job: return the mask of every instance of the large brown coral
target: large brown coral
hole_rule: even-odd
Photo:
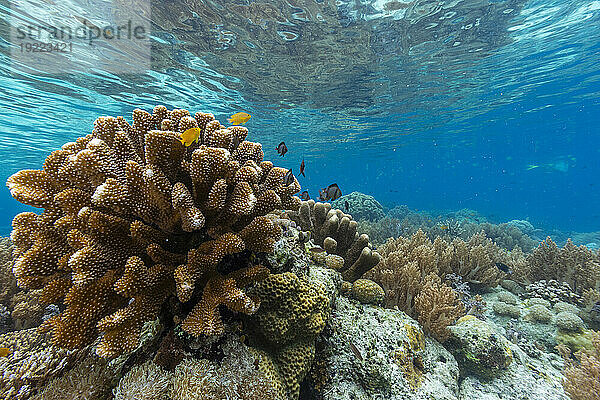
[[[329,203],[315,203],[312,199],[301,203],[298,211],[288,211],[287,216],[299,225],[302,230],[311,232],[314,243],[323,246],[327,253],[342,256],[344,260],[344,266],[338,270],[343,275],[344,280],[352,282],[358,279],[367,271],[374,267],[381,259],[380,255],[373,250],[368,235],[364,234],[359,235],[357,231],[358,223],[352,219],[351,215],[346,214],[337,209],[333,209]]]
[[[45,302],[63,301],[67,309],[42,325],[53,332],[53,342],[71,349],[90,344],[100,332],[104,335],[97,351],[102,356],[113,356],[134,349],[143,323],[154,318],[167,298],[175,293],[182,303],[198,298],[197,292],[205,289],[200,302],[182,326],[192,334],[217,334],[223,329],[217,309],[221,303],[241,312],[253,312],[257,307],[256,300],[244,295],[243,286],[266,277],[265,269],[250,262],[252,252],[270,252],[282,231],[263,215],[277,208],[297,209],[301,201],[294,194],[301,188],[296,179],[286,185],[284,178],[286,171],[264,160],[261,144],[246,141],[247,129],[242,127],[223,127],[211,114],[197,113],[192,117],[188,111],[157,106],[151,114],[139,109],[134,110],[131,124],[121,117],[100,117],[95,121],[93,133],[66,144],[47,157],[42,170],[23,170],[10,177],[7,184],[14,198],[23,203],[45,209],[39,216],[29,211],[15,216],[11,236],[17,258],[13,269],[20,286],[33,289],[43,288]],[[180,142],[180,133],[192,127],[201,128],[200,143],[187,148]]]

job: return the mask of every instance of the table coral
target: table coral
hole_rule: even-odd
[[[358,279],[367,271],[377,265],[381,258],[377,252],[373,250],[367,234],[358,235],[357,231],[358,223],[353,220],[351,215],[346,214],[337,209],[333,209],[329,203],[316,203],[312,200],[302,202],[297,211],[290,211],[286,214],[303,230],[311,232],[314,243],[323,247],[328,253],[341,256],[344,260],[344,267],[338,270],[345,280],[352,282]]]
[[[294,195],[301,187],[296,179],[286,185],[284,178],[287,171],[264,160],[261,144],[245,141],[248,131],[243,127],[223,127],[211,114],[197,113],[193,116],[186,110],[170,110],[158,105],[151,114],[139,109],[134,110],[131,124],[121,117],[100,117],[95,121],[92,133],[66,144],[48,156],[42,170],[23,170],[11,176],[7,183],[13,197],[22,203],[45,209],[40,215],[28,211],[15,216],[11,236],[17,257],[13,270],[21,287],[33,289],[43,288],[46,302],[63,302],[67,308],[42,326],[52,331],[54,343],[69,348],[78,348],[89,344],[101,333],[102,339],[96,351],[102,356],[112,357],[134,349],[143,323],[155,318],[166,299],[174,293],[183,303],[195,300],[204,287],[204,295],[183,325],[192,334],[218,334],[223,330],[217,308],[222,303],[240,312],[253,313],[259,304],[242,291],[244,285],[266,277],[264,268],[253,264],[251,254],[271,251],[282,230],[263,215],[277,208],[297,209],[301,200]],[[193,127],[201,128],[200,143],[186,148],[180,141],[181,132]]]

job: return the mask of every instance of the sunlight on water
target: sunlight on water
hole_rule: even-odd
[[[129,115],[134,108],[150,109],[156,104],[214,112],[221,120],[235,111],[246,110],[254,116],[249,127],[271,153],[278,142],[284,139],[296,148],[289,162],[307,159],[312,170],[305,184],[312,191],[330,181],[342,182],[345,187],[371,193],[383,201],[450,209],[468,206],[505,217],[528,218],[569,229],[597,229],[600,219],[585,217],[598,193],[584,195],[598,155],[582,144],[597,115],[598,83],[599,3],[528,1],[479,2],[474,0],[445,3],[430,1],[405,2],[376,0],[372,2],[300,3],[293,7],[283,3],[198,3],[192,6],[172,1],[152,5],[152,70],[140,70],[135,74],[118,74],[76,59],[66,74],[50,75],[10,58],[9,47],[2,47],[2,103],[0,147],[2,179],[21,168],[36,168],[47,154],[67,140],[88,133],[97,115]],[[101,23],[89,10],[65,3],[50,10],[49,17],[68,22],[79,16]],[[4,22],[32,21],[36,3],[18,2],[23,6],[2,9]],[[566,167],[525,170],[530,164],[559,165],[553,160],[578,154]],[[577,204],[579,215],[566,215],[564,210]],[[3,192],[3,205],[12,211],[15,206]],[[573,188],[567,197],[561,190],[564,180]],[[98,2],[98,17],[110,2]],[[499,171],[511,178],[504,183]],[[545,196],[536,195],[543,186]],[[98,51],[94,57],[107,57]]]

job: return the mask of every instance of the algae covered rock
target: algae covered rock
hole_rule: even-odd
[[[355,191],[336,200],[331,203],[333,208],[340,209],[347,213],[352,215],[355,220],[367,220],[374,221],[383,218],[385,215],[382,205],[372,196]],[[346,201],[348,204],[348,209],[345,208]]]
[[[513,359],[510,343],[505,337],[498,333],[486,322],[469,315],[459,319],[455,325],[448,327],[452,335],[448,342],[448,348],[455,356],[461,368],[461,374],[466,375],[472,374],[485,379],[489,379],[495,376],[510,365]]]
[[[366,399],[406,400],[418,399],[457,400],[456,393],[458,389],[458,366],[453,356],[437,342],[426,338],[419,324],[401,311],[388,309],[355,303],[344,297],[338,297],[325,336],[317,353],[315,365],[320,365],[317,376],[312,377],[313,381],[321,382],[318,388],[320,398],[324,400]]]

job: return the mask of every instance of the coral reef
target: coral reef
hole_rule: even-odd
[[[391,217],[385,217],[375,221],[363,220],[359,221],[358,230],[359,234],[367,234],[372,242],[377,246],[383,245],[389,238],[396,238],[407,234],[403,229],[402,221]]]
[[[67,308],[57,316],[46,320],[43,327],[52,332],[54,343],[67,348],[78,348],[91,343],[100,333],[102,338],[96,352],[103,357],[112,357],[134,349],[143,323],[155,318],[165,300],[174,293],[182,303],[192,302],[203,292],[182,325],[192,334],[219,334],[223,329],[217,307],[222,304],[237,312],[252,313],[258,308],[258,302],[244,294],[243,287],[266,277],[268,270],[252,262],[252,253],[271,252],[282,231],[265,214],[277,208],[297,209],[301,200],[293,195],[301,189],[296,179],[287,185],[283,182],[286,170],[264,160],[261,144],[246,141],[247,129],[239,126],[224,128],[211,114],[197,113],[193,118],[188,111],[157,106],[151,114],[136,108],[131,125],[124,118],[100,117],[95,121],[93,133],[67,144],[47,157],[42,170],[23,170],[11,176],[7,183],[13,197],[22,203],[45,209],[39,216],[29,211],[14,217],[11,238],[16,248],[14,271],[20,286],[32,289],[44,288],[42,298],[46,303],[63,302]],[[181,132],[193,127],[201,129],[200,144],[185,148],[179,140]]]
[[[531,251],[538,243],[521,230],[518,225],[511,223],[494,224],[487,222],[483,223],[469,223],[462,225],[462,229],[461,236],[464,238],[480,232],[484,232],[485,236],[490,239],[501,248],[511,251],[518,247],[519,248],[526,252]]]
[[[0,390],[5,400],[22,400],[26,399],[51,378],[57,376],[70,367],[77,357],[78,352],[62,349],[52,345],[48,335],[39,333],[34,329],[15,331],[0,335],[0,348],[9,348],[9,353],[7,357],[0,357],[0,369],[2,373],[0,377]]]
[[[336,309],[330,322],[331,332],[325,337],[322,350],[317,352],[316,364],[321,360],[324,366],[320,376],[323,382],[319,397],[325,400],[376,399],[410,400],[423,399],[456,400],[455,394],[458,388],[458,366],[453,356],[437,342],[426,337],[418,323],[401,311],[361,304],[339,296],[336,301]]]
[[[583,300],[581,296],[573,292],[571,288],[567,282],[560,283],[557,281],[552,279],[548,281],[543,279],[526,286],[524,292],[520,294],[520,297],[525,299],[530,298],[538,298],[546,300],[553,304],[560,302],[566,302],[574,304],[582,304]]]
[[[154,400],[218,400],[227,399],[250,400],[282,400],[273,381],[261,371],[257,367],[259,361],[253,354],[253,350],[247,347],[235,337],[228,334],[220,347],[223,353],[222,357],[218,362],[206,359],[186,358],[177,364],[172,371],[163,369],[149,360],[142,364],[134,366],[119,382],[113,391],[115,400],[143,399]]]
[[[378,304],[382,303],[385,297],[385,293],[383,289],[377,283],[367,279],[359,279],[352,283],[351,293],[350,293],[353,298],[364,304]]]
[[[423,231],[419,231],[409,238],[400,237],[387,243],[379,249],[383,257],[382,261],[364,276],[382,285],[386,293],[385,306],[390,307],[396,306],[421,322],[427,321],[426,331],[442,341],[446,337],[445,328],[464,313],[464,306],[457,301],[459,293],[454,291],[438,277],[460,277],[461,281],[477,285],[494,287],[505,274],[496,267],[496,262],[506,259],[506,254],[481,234],[475,235],[467,243],[458,238],[449,243],[438,237],[433,242],[428,239]],[[441,303],[435,305],[435,309],[427,309],[434,306],[429,298],[434,298]],[[424,290],[418,307],[416,307],[416,300]],[[437,313],[440,318],[432,318]]]
[[[600,332],[593,332],[592,337],[593,348],[590,350],[581,350],[575,353],[576,361],[571,359],[569,350],[561,346],[561,351],[565,361],[565,365],[563,386],[565,391],[569,396],[571,400],[593,400],[597,399],[600,392]]]
[[[374,221],[381,219],[385,216],[382,205],[372,196],[355,191],[349,194],[343,196],[331,202],[331,208],[343,210],[347,213],[352,215],[355,220],[359,221],[363,220]],[[346,201],[348,204],[348,209],[345,208]]]
[[[298,210],[287,212],[287,216],[292,220],[304,231],[312,232],[311,238],[315,243],[323,247],[328,253],[341,256],[344,260],[344,267],[339,270],[345,280],[352,282],[358,279],[379,262],[381,258],[379,254],[372,250],[372,246],[367,235],[357,233],[357,222],[353,220],[351,215],[344,214],[341,210],[332,209],[330,203],[316,203],[312,200],[302,202]]]
[[[0,304],[7,306],[11,298],[18,291],[17,287],[16,280],[12,272],[13,262],[13,245],[9,238],[0,238]]]
[[[456,324],[448,328],[452,335],[449,341],[449,349],[457,358],[463,374],[468,375],[472,373],[484,379],[490,379],[494,377],[509,366],[513,359],[512,352],[508,340],[503,336],[496,333],[486,322],[471,316],[464,316],[456,322]]]
[[[282,274],[273,274],[257,284],[250,292],[252,296],[257,296],[261,301],[261,306],[258,312],[248,318],[249,331],[252,332],[250,344],[263,351],[265,362],[261,364],[263,369],[270,370],[270,375],[277,376],[281,382],[283,392],[288,399],[293,400],[298,398],[300,389],[300,383],[309,371],[315,356],[315,338],[324,328],[330,312],[330,305],[325,289],[322,284],[312,283],[292,273],[287,272]]]
[[[440,278],[436,274],[430,273],[424,278],[420,291],[414,300],[414,305],[418,321],[425,331],[441,342],[446,341],[450,335],[447,328],[465,313],[464,306],[459,300],[457,293],[450,287],[442,283]]]
[[[580,295],[586,289],[598,289],[600,285],[600,256],[584,246],[577,246],[570,240],[561,248],[549,237],[544,241],[528,255],[526,264],[520,266],[521,270],[516,272],[530,283],[542,280],[553,280],[559,282],[566,282],[572,291]],[[559,297],[559,300],[566,301],[565,299]]]
[[[51,379],[43,388],[39,393],[31,397],[32,400],[95,400],[109,397],[111,388],[116,377],[115,371],[108,366],[106,361],[98,357],[93,354],[89,354],[74,367],[62,375]]]

